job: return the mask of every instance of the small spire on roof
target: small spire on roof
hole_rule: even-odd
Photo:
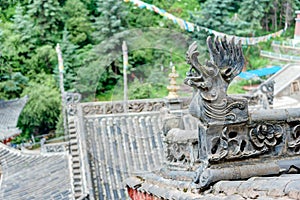
[[[178,96],[177,91],[178,91],[180,87],[178,86],[177,86],[176,82],[176,78],[180,77],[179,76],[177,72],[176,71],[175,66],[172,65],[172,62],[171,64],[172,68],[172,72],[169,75],[170,80],[170,84],[167,88],[169,92],[168,96],[166,97],[169,99],[178,98]]]

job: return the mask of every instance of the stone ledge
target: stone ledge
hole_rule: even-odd
[[[245,198],[258,199],[300,199],[300,174],[285,174],[278,177],[254,177],[244,181],[221,181],[217,183],[213,186],[213,194],[217,195],[221,193],[227,195],[239,194]]]

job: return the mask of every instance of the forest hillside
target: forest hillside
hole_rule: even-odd
[[[128,45],[129,63],[128,67],[129,99],[163,97],[167,95],[168,74],[171,70],[170,65],[174,64],[180,75],[179,81],[183,79],[187,66],[185,60],[185,52],[189,44],[194,40],[198,42],[201,54],[200,59],[202,63],[207,57],[205,38],[212,33],[203,30],[187,31],[183,30],[173,21],[129,1],[112,0],[0,0],[0,99],[4,100],[17,98],[28,95],[29,100],[21,115],[18,126],[23,130],[22,137],[28,137],[32,134],[37,135],[45,134],[55,130],[59,135],[62,126],[61,113],[61,98],[59,88],[59,77],[58,62],[55,47],[59,42],[64,60],[64,86],[66,91],[81,93],[85,101],[113,100],[122,99],[122,63],[122,42],[126,41]],[[287,28],[281,37],[288,37],[293,35],[295,12],[299,7],[298,1],[288,0],[245,0],[241,1],[227,0],[144,0],[145,3],[152,4],[177,17],[209,29],[228,34],[247,37],[254,37],[266,35]],[[270,47],[270,41],[256,45],[244,45],[243,49],[246,57],[248,70],[268,66],[268,61],[259,57],[259,49]]]

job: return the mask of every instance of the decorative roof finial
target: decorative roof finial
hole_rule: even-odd
[[[176,78],[179,77],[178,73],[176,72],[175,67],[171,62],[170,64],[172,67],[172,71],[169,75],[170,80],[170,84],[167,88],[169,92],[168,96],[167,97],[168,99],[172,99],[177,98],[179,97],[177,93],[178,89],[181,87],[177,86],[176,82]]]

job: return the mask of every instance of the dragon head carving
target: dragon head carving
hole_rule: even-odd
[[[241,41],[236,45],[234,42],[234,37],[229,43],[224,36],[220,41],[217,36],[213,42],[211,38],[212,37],[208,37],[207,44],[209,51],[210,56],[210,60],[206,61],[206,65],[201,65],[198,60],[199,53],[197,50],[197,46],[196,42],[191,44],[187,52],[187,61],[191,66],[191,67],[187,74],[185,81],[186,84],[195,88],[202,90],[206,92],[214,87],[213,80],[211,79],[220,79],[216,83],[220,84],[220,80],[226,86],[226,90],[228,85],[242,70],[245,62],[242,50]]]
[[[185,83],[195,89],[197,93],[194,96],[190,106],[190,110],[192,115],[205,121],[216,120],[234,121],[237,119],[236,110],[243,110],[246,106],[243,99],[235,99],[227,96],[227,88],[231,81],[242,71],[245,61],[242,50],[241,42],[235,45],[234,38],[228,42],[225,36],[220,40],[217,36],[213,42],[210,36],[207,38],[207,45],[209,50],[210,58],[205,65],[200,64],[197,58],[199,54],[196,42],[191,44],[187,52],[187,62],[191,66],[186,76]]]

